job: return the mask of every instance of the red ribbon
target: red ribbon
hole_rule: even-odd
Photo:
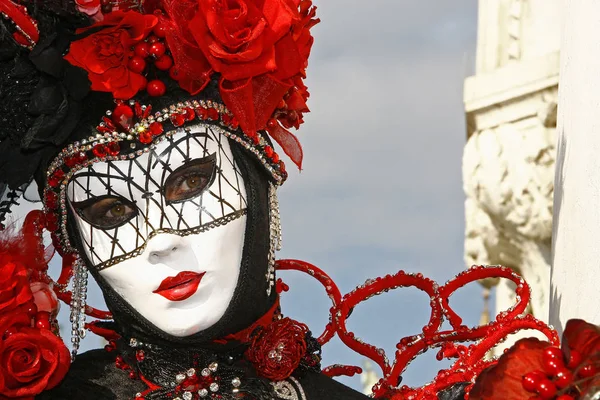
[[[288,83],[278,80],[269,73],[245,80],[240,83],[221,80],[220,87],[221,96],[226,106],[237,118],[244,133],[252,137],[259,130],[267,128],[267,123],[284,96],[292,86],[292,82]],[[268,129],[271,138],[276,141],[295,164],[301,169],[303,153],[300,143],[296,137],[277,123],[274,127]]]
[[[263,328],[272,324],[276,316],[279,312],[279,305],[280,307],[279,296],[272,307],[263,316],[248,327],[236,333],[227,335],[219,339],[213,340],[214,343],[221,344],[226,344],[232,342],[248,343],[252,335],[257,328],[261,327]]]

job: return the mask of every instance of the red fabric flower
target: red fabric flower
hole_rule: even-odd
[[[101,12],[101,4],[100,0],[75,0],[76,6],[79,11],[89,16],[92,20],[96,21],[100,21],[104,18]]]
[[[594,325],[578,319],[573,319],[568,321],[563,335],[562,346],[563,351],[567,356],[571,350],[575,350],[584,355],[594,355],[600,353],[600,328]]]
[[[169,18],[161,17],[162,19],[160,23],[167,27],[166,38],[170,51],[174,61],[174,69],[176,72],[176,78],[181,88],[194,95],[203,90],[210,80],[211,74],[213,71],[211,66],[193,37],[191,30],[192,25],[190,21],[196,14],[198,6],[197,0],[163,0],[162,5]]]
[[[8,312],[18,307],[23,305],[32,300],[32,293],[29,284],[29,275],[27,270],[23,264],[15,257],[6,253],[0,253],[0,315]]]
[[[295,10],[287,33],[277,39],[273,52],[274,68],[260,69],[251,62],[245,62],[245,65],[251,65],[250,70],[256,73],[265,70],[264,74],[251,76],[246,79],[241,79],[242,75],[229,74],[223,73],[220,90],[223,101],[230,111],[234,113],[245,133],[250,136],[256,131],[266,129],[267,123],[274,115],[285,122],[286,127],[299,126],[302,112],[309,111],[305,103],[308,93],[303,84],[297,85],[304,77],[313,40],[309,29],[320,21],[315,18],[316,10],[310,0],[294,0]],[[277,124],[277,126],[271,126],[268,131],[272,139],[276,141],[297,166],[301,168],[303,156],[301,145],[295,136]],[[290,7],[279,0],[261,2],[263,10],[268,7]],[[291,106],[286,102],[289,100],[294,103],[288,110],[282,109],[276,115],[276,111],[285,97],[286,107]],[[237,65],[242,66],[241,60],[222,62],[228,66]],[[297,97],[292,98],[292,94],[299,94],[302,99],[299,103]],[[218,67],[213,64],[214,70],[219,71]],[[279,25],[288,27],[287,22]]]
[[[276,117],[285,128],[289,129],[293,127],[297,129],[304,122],[302,114],[309,111],[306,102],[309,96],[307,88],[304,84],[301,76],[294,77],[294,85],[292,88],[284,98],[284,107],[276,112]]]
[[[546,348],[551,347],[550,343],[539,340],[535,338],[526,338],[518,341],[504,354],[500,358],[497,364],[483,371],[478,378],[473,388],[470,393],[470,400],[497,399],[529,399],[533,394],[524,389],[522,383],[523,376],[530,372],[543,369],[543,352]]]
[[[505,399],[528,399],[536,394],[524,387],[524,377],[529,374],[542,373],[542,378],[558,383],[558,377],[556,373],[550,373],[548,360],[544,361],[545,350],[552,347],[550,343],[533,338],[529,338],[520,340],[498,359],[497,364],[483,371],[477,379],[470,393],[470,400]],[[600,370],[600,328],[581,320],[571,320],[567,322],[562,339],[562,352],[558,349],[560,369],[566,370],[576,378],[578,390],[582,393],[594,386],[600,385],[600,378],[597,374]],[[588,376],[582,375],[581,367],[593,364],[593,372]],[[581,354],[581,360],[573,363],[571,353]],[[558,389],[563,389],[570,392],[575,390],[569,386],[558,385]]]
[[[249,348],[246,352],[246,357],[254,366],[262,377],[275,381],[280,381],[289,377],[299,365],[307,350],[306,335],[308,331],[307,326],[289,318],[283,318],[260,330],[254,337]]]
[[[128,69],[128,63],[133,54],[133,46],[144,39],[158,22],[158,18],[153,15],[145,15],[132,11],[114,11],[106,16],[103,21],[93,26],[94,31],[100,27],[104,28],[81,39],[73,42],[65,59],[75,66],[85,69],[91,82],[91,89],[95,91],[111,92],[116,99],[128,99],[132,97],[147,84],[145,77]],[[84,34],[88,28],[77,31]]]
[[[203,0],[198,2],[198,10],[190,25],[190,30],[194,38],[215,71],[221,73],[224,79],[234,81],[253,77],[276,70],[277,66],[275,43],[290,33],[291,26],[299,17],[297,6],[292,0]]]
[[[38,329],[27,327],[20,327],[17,332],[10,335],[0,342],[0,385],[0,393],[7,398],[26,399],[32,398],[43,391],[48,390],[58,385],[67,373],[70,363],[70,354],[62,340],[46,329]]]

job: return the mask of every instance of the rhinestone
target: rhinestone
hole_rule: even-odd
[[[207,389],[204,388],[198,391],[198,395],[201,397],[206,397],[208,394],[209,393]]]
[[[196,374],[196,370],[194,368],[190,368],[186,373],[188,377],[192,377]]]
[[[184,374],[177,374],[176,377],[176,382],[179,383],[180,383],[186,379],[186,375]]]
[[[241,386],[241,382],[240,378],[236,377],[232,380],[232,383],[231,381],[233,387],[237,388]]]
[[[218,368],[218,363],[214,362],[210,364],[209,368],[212,372],[216,372]]]
[[[209,389],[210,387],[210,391],[215,392],[217,392],[219,389],[219,385],[217,383],[213,382],[212,384],[211,382]]]
[[[205,368],[201,371],[201,375],[204,377],[208,377],[207,376],[211,375],[211,371],[207,368]]]
[[[183,400],[192,400],[193,397],[191,392],[184,392],[182,396],[183,398]]]

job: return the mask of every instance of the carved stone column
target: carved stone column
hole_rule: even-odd
[[[600,244],[600,76],[598,72],[600,65],[600,2],[593,0],[569,0],[564,10],[565,20],[561,59],[559,134],[557,159],[553,267],[552,275],[551,322],[560,330],[570,318],[581,318],[600,325]]]
[[[531,312],[538,318],[548,321],[552,218],[553,184],[554,178],[559,55],[559,33],[561,0],[480,0],[476,75],[466,79],[464,96],[467,121],[467,139],[463,159],[463,177],[466,202],[465,263],[469,266],[476,264],[500,264],[513,268],[522,274],[532,287]],[[507,282],[501,281],[496,292],[496,312],[504,310],[514,303],[514,290]],[[486,282],[491,286],[499,282]]]

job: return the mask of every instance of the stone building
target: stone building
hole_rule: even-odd
[[[543,321],[548,321],[550,276],[557,103],[562,0],[479,0],[479,12],[475,75],[465,79],[464,97],[467,126],[467,139],[463,159],[463,178],[466,203],[465,261],[468,267],[475,264],[501,264],[512,268],[521,273],[532,287],[531,313]],[[486,282],[489,288],[496,287],[496,312],[506,309],[514,302],[514,291],[510,284],[503,280],[499,282]]]

